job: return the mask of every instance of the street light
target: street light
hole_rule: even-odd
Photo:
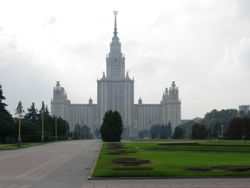
[[[19,119],[18,135],[18,138],[17,145],[19,148],[22,144],[21,135],[21,118],[20,115],[18,119]]]
[[[41,115],[42,123],[42,129],[41,142],[44,143],[44,102],[42,101]]]
[[[21,121],[22,115],[24,112],[23,107],[21,101],[20,102],[19,100],[18,105],[16,109],[16,113],[15,113],[18,117],[19,122],[18,126],[19,124],[18,129],[18,137],[17,146],[20,147],[22,143],[21,136]]]
[[[223,135],[223,131],[224,125],[221,125],[221,138],[222,140],[224,136]]]

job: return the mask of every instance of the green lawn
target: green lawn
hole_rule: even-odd
[[[249,152],[250,154],[250,146],[246,145],[245,147],[243,146],[236,146],[238,147],[232,146],[219,146],[221,145],[215,146],[216,144],[213,146],[205,146],[209,144],[203,144],[196,146],[184,146],[166,145],[161,145],[153,143],[154,144],[150,143],[146,144],[147,143],[137,143],[136,145],[145,150],[163,150],[182,151],[195,151],[214,152]]]
[[[226,140],[210,139],[128,139],[128,141],[135,142],[147,142],[145,143],[152,142],[165,142],[163,143],[167,142],[165,143],[172,142],[198,142],[211,143],[215,143],[222,144],[220,143],[227,144],[236,144],[234,145],[243,144],[249,144],[250,146],[250,140],[245,140],[247,141],[241,140]]]
[[[136,151],[138,153],[133,153],[125,155],[107,155],[107,153],[116,151],[118,149],[109,149],[107,144],[103,144],[96,166],[92,175],[92,177],[194,177],[201,176],[199,177],[211,176],[215,177],[224,176],[250,176],[250,170],[246,171],[234,171],[213,169],[210,171],[206,171],[202,172],[198,171],[190,171],[184,170],[188,168],[199,167],[211,167],[225,165],[237,165],[242,166],[246,165],[250,166],[250,154],[234,153],[202,153],[202,151],[218,151],[237,152],[250,152],[250,147],[234,147],[212,146],[214,147],[206,146],[173,146],[175,150],[180,150],[177,152],[172,151],[172,152],[149,151],[146,149],[169,149],[169,146],[160,146],[156,143],[123,143],[123,145],[128,148],[122,150]],[[117,158],[133,158],[150,160],[152,162],[149,164],[142,164],[137,167],[150,167],[154,170],[142,171],[137,170],[133,171],[116,171],[112,168],[123,167],[133,167],[131,166],[124,166],[120,164],[115,164],[110,161]],[[195,151],[201,151],[196,153],[192,152],[180,152],[183,150],[194,150],[193,147],[197,147]]]
[[[17,147],[15,144],[11,145],[0,145],[0,150],[12,150],[24,148],[28,148],[29,147],[41,145],[43,143],[23,143],[21,147]]]

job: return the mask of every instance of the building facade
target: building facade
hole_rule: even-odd
[[[250,111],[250,105],[240,105],[239,108],[239,112],[241,112],[245,114],[246,116]]]
[[[118,111],[121,115],[124,126],[124,136],[129,137],[137,136],[138,131],[145,129],[149,129],[153,124],[166,124],[170,122],[173,130],[177,125],[181,124],[181,103],[179,99],[179,92],[174,81],[170,88],[165,90],[159,104],[143,104],[141,98],[138,100],[138,104],[134,104],[134,79],[129,78],[129,74],[125,72],[125,58],[121,51],[121,44],[118,36],[116,18],[117,13],[115,11],[115,20],[113,36],[110,45],[110,51],[106,58],[106,73],[104,72],[101,79],[97,80],[97,104],[93,104],[91,97],[88,104],[72,104],[68,99],[64,88],[60,86],[59,80],[53,90],[53,97],[51,103],[51,114],[64,119],[68,121],[72,131],[76,124],[84,124],[90,127],[92,132],[100,128],[105,112],[109,110]]]

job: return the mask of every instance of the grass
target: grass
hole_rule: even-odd
[[[250,171],[241,171],[215,170],[200,172],[194,171],[190,171],[184,170],[188,168],[199,167],[209,167],[225,165],[240,165],[238,166],[250,165],[250,154],[234,153],[201,153],[204,151],[216,151],[239,152],[250,152],[250,147],[228,147],[218,146],[214,147],[206,146],[193,146],[198,148],[194,151],[201,151],[201,152],[197,153],[191,152],[180,152],[182,151],[191,150],[195,148],[188,146],[175,147],[173,148],[179,152],[168,152],[150,151],[146,149],[157,149],[161,148],[165,149],[169,149],[169,146],[160,146],[155,143],[123,143],[123,145],[128,148],[123,150],[135,151],[138,153],[133,153],[125,155],[107,155],[107,153],[116,151],[116,150],[108,148],[107,144],[103,144],[96,166],[92,175],[93,178],[102,177],[198,177],[203,177],[242,176],[250,176]],[[116,158],[133,158],[150,160],[152,162],[149,164],[142,164],[138,167],[150,167],[154,170],[144,171],[116,171],[112,168],[123,167],[127,167],[120,164],[115,164],[110,161]]]
[[[17,147],[15,144],[11,145],[0,145],[0,150],[13,150],[17,149],[26,148],[34,146],[42,145],[42,143],[24,143],[20,146],[22,147]]]
[[[166,145],[162,145],[154,144],[148,143],[150,144],[141,143],[136,145],[142,149],[147,150],[163,150],[182,151],[192,151],[211,152],[245,152],[250,154],[250,148],[249,146],[243,147],[245,146],[236,146],[238,147],[232,146],[205,146],[208,144],[204,144],[197,146],[184,146]]]
[[[174,141],[175,142],[190,141],[198,141],[194,139],[128,139],[129,141],[136,142],[170,142]]]
[[[128,141],[135,142],[147,142],[145,143],[154,142],[165,142],[163,143],[168,142],[198,142],[211,143],[215,143],[222,144],[220,143],[227,144],[231,144],[238,145],[245,144],[250,145],[250,140],[245,140],[247,141],[241,140],[226,140],[210,139],[128,139]]]

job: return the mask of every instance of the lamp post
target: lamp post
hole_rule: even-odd
[[[224,125],[221,125],[221,138],[222,140],[224,136],[223,135],[223,131]]]
[[[19,120],[18,133],[18,137],[17,146],[20,147],[22,143],[21,136],[21,117],[19,116],[18,120],[19,118],[18,122]]]
[[[42,123],[42,129],[41,142],[44,143],[44,102],[42,101],[41,115]]]
[[[18,124],[18,137],[17,146],[20,147],[22,143],[21,136],[21,121],[22,115],[24,112],[23,107],[21,101],[20,102],[19,100],[18,105],[16,109],[16,113],[15,114],[17,115],[19,123]]]

